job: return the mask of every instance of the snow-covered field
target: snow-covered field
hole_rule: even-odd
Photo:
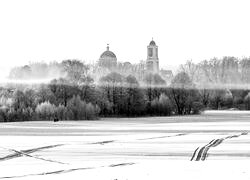
[[[121,180],[158,179],[250,179],[250,114],[246,113],[209,113],[198,116],[168,117],[132,118],[117,118],[103,119],[96,121],[76,121],[48,122],[24,122],[6,123],[0,124],[0,179],[79,179]]]

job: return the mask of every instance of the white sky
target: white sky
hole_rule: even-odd
[[[40,0],[0,0],[0,59],[1,63],[0,68],[3,69],[8,66],[19,65],[23,65],[31,61],[60,61],[66,59],[74,58],[89,61],[96,61],[100,55],[106,48],[106,44],[110,43],[110,50],[115,53],[119,61],[128,61],[135,63],[146,59],[146,48],[152,38],[152,36],[159,47],[159,51],[160,67],[171,68],[185,62],[186,60],[191,59],[196,62],[200,61],[206,58],[219,57],[227,55],[240,57],[245,56],[250,56],[250,0],[176,0],[126,0],[122,1],[116,0]]]

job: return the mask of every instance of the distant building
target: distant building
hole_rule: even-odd
[[[99,57],[99,61],[98,63],[100,67],[109,68],[107,69],[112,69],[116,68],[117,64],[117,60],[116,56],[113,52],[109,50],[109,45],[107,45],[107,50],[101,54],[100,59]]]
[[[173,74],[171,70],[164,70],[166,69],[159,70],[158,45],[157,47],[156,42],[152,39],[147,47],[147,58],[146,60],[142,60],[138,63],[136,64],[132,64],[128,61],[124,62],[118,62],[116,56],[113,52],[109,50],[109,45],[107,45],[107,50],[101,54],[101,55],[98,62],[98,66],[95,71],[100,73],[99,74],[103,75],[109,73],[107,72],[113,71],[118,72],[126,76],[130,74],[134,75],[138,80],[142,81],[147,73],[159,74],[165,81],[169,83],[172,79],[173,78]]]
[[[143,80],[144,77],[146,72],[146,61],[142,60],[137,64],[135,64],[133,68],[133,73],[134,71],[137,76],[138,81],[139,80]]]
[[[152,40],[148,46],[147,47],[147,53],[146,68],[148,72],[155,73],[159,73],[159,66],[158,51],[158,47],[153,39]]]
[[[160,72],[161,77],[167,82],[167,84],[171,83],[172,79],[173,79],[173,75],[172,70],[169,70],[161,69]]]
[[[133,65],[129,62],[118,62],[117,67],[117,71],[122,74],[131,74],[132,73],[132,69]]]

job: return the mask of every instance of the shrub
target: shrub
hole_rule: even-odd
[[[49,120],[53,119],[55,116],[56,110],[56,106],[52,104],[48,101],[44,102],[40,104],[38,104],[35,110],[35,111],[40,119]]]
[[[136,116],[141,115],[145,112],[146,108],[146,99],[144,95],[142,90],[140,88],[136,87],[128,87],[126,90],[126,96],[125,102],[122,103],[125,105],[126,105],[126,115],[129,116]]]
[[[8,97],[1,96],[0,101],[0,106],[3,107],[10,108],[11,107],[13,103],[13,99]]]
[[[57,108],[56,106],[56,114],[55,114],[58,119],[63,120],[67,120],[68,118],[68,112],[67,108],[63,105],[60,104]]]
[[[87,105],[86,103],[85,118],[85,119],[92,120],[93,119],[97,119],[97,115],[99,112],[98,113],[99,110],[94,106],[90,103],[88,103]]]
[[[214,89],[211,93],[210,101],[209,102],[209,106],[213,109],[217,109],[215,110],[221,109],[221,106],[223,101],[223,97],[225,93],[225,90],[218,89]]]
[[[23,108],[19,114],[18,117],[22,118],[18,120],[25,121],[29,121],[33,120],[34,114],[34,112],[32,108],[30,107],[26,107],[28,108]]]
[[[112,113],[113,105],[114,104],[107,100],[102,99],[104,100],[102,100],[98,102],[98,106],[96,106],[100,108],[100,113],[105,116],[111,115]]]
[[[170,115],[172,114],[172,110],[173,108],[172,103],[169,98],[169,97],[164,94],[161,94],[159,100],[160,108],[164,115]]]
[[[160,110],[159,105],[160,107],[159,103],[159,99],[157,98],[153,100],[152,99],[151,104],[148,105],[148,110],[151,114],[158,115],[160,114]]]
[[[224,93],[226,94],[222,97],[222,105],[227,108],[232,108],[233,104],[233,96],[230,90],[228,90]]]
[[[151,112],[156,115],[168,115],[168,116],[172,114],[172,109],[173,109],[170,99],[165,94],[161,94],[159,98],[158,100],[158,98],[154,99],[151,103],[151,108],[152,108]]]
[[[0,110],[0,122],[7,122],[8,120],[8,115],[7,108],[3,107],[1,107]]]
[[[245,108],[248,110],[250,110],[250,92],[245,96],[244,100]]]
[[[78,120],[85,119],[84,111],[86,108],[86,103],[80,99],[80,96],[72,96],[74,97],[70,99],[67,104],[67,108],[69,112],[68,117],[69,115],[69,119],[74,120]]]
[[[86,102],[81,100],[80,96],[73,96],[68,102],[67,106],[68,112],[68,119],[75,120],[85,120],[96,119],[100,111],[99,107],[97,106],[95,106],[90,103],[86,103]]]
[[[205,107],[204,104],[198,101],[195,101],[192,106],[192,112],[190,113],[195,114],[200,114],[201,110],[204,110]]]

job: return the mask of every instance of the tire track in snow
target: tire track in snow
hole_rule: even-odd
[[[63,164],[67,164],[69,163],[64,163],[59,161],[55,161],[50,159],[46,159],[41,157],[33,156],[27,153],[13,149],[6,148],[4,147],[0,147],[0,148],[5,149],[9,151],[11,151],[17,154],[19,158],[20,156],[22,156],[26,156],[32,158],[45,161],[54,163]],[[19,153],[20,155],[19,157]],[[5,160],[7,160],[6,158]]]
[[[149,138],[137,139],[138,140],[144,140],[157,139],[163,138],[174,137],[179,136],[188,135],[184,133],[180,133],[178,134],[165,136],[153,137]]]
[[[51,175],[55,175],[67,173],[74,172],[74,171],[87,170],[101,168],[110,167],[114,168],[112,167],[127,166],[133,165],[136,163],[121,163],[117,164],[112,164],[107,166],[93,167],[83,167],[77,168],[65,169],[53,171],[44,172],[40,173],[28,174],[22,175],[10,176],[0,177],[0,179],[5,179],[20,178],[32,176],[38,176]]]
[[[106,140],[108,141],[103,141],[91,143],[89,144],[98,144],[103,145],[109,143],[115,142],[115,140]]]
[[[207,156],[208,156],[208,152],[211,147],[215,147],[222,143],[224,140],[228,139],[235,138],[239,137],[243,135],[247,135],[248,134],[247,132],[243,132],[243,133],[237,135],[233,135],[222,138],[216,139],[214,139],[204,146],[200,147],[197,148],[194,152],[192,156],[191,161],[202,161],[206,160]]]
[[[183,136],[188,134],[182,133],[177,134],[164,136],[154,137],[147,138],[135,139],[138,140],[143,140],[158,139],[172,137]],[[122,143],[124,141],[110,140],[106,140],[104,141],[89,143],[88,142],[88,146],[90,144],[98,144],[103,145],[105,144],[118,142]]]
[[[185,133],[181,133],[177,134],[164,136],[154,137],[147,138],[135,139],[138,140],[143,140],[158,139],[172,137],[183,136],[188,134]],[[111,140],[106,140],[104,141],[95,142],[85,144],[87,145],[95,145],[93,144],[97,145],[95,144],[104,145],[110,143],[122,143],[125,141]]]
[[[58,144],[56,145],[44,146],[42,147],[30,149],[25,150],[21,150],[19,151],[14,149],[4,148],[6,147],[1,147],[2,149],[6,149],[6,150],[14,152],[14,153],[8,155],[0,158],[0,161],[3,161],[12,159],[17,158],[23,156],[31,157],[33,158],[42,160],[56,163],[64,164],[66,164],[58,161],[56,161],[50,160],[39,157],[33,156],[29,154],[42,150],[47,149],[48,149],[60,146],[62,146],[65,144]]]

